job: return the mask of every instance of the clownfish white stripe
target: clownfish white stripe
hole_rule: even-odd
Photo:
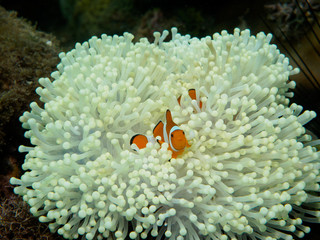
[[[163,126],[163,137],[164,137],[163,141],[167,143],[169,143],[168,135],[166,131],[166,127],[167,123],[165,122]]]
[[[171,139],[171,134],[176,130],[182,130],[177,126],[173,126],[170,131],[169,134],[169,142],[167,142],[171,145],[170,146],[172,149],[173,150],[177,152],[178,150],[173,147]]]

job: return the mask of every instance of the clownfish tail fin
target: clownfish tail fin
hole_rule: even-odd
[[[137,134],[133,136],[130,141],[130,145],[134,145],[132,146],[133,150],[137,151],[137,147],[139,149],[145,148],[148,142],[148,138],[144,135],[140,134]]]

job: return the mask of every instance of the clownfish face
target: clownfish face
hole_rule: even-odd
[[[177,150],[181,150],[185,148],[187,144],[187,142],[184,131],[182,130],[176,130],[171,133],[171,142],[173,147]]]

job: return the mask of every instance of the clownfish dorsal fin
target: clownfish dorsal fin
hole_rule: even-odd
[[[181,94],[177,99],[179,105],[181,105]]]
[[[172,127],[178,125],[174,123],[172,119],[171,111],[168,109],[166,113],[166,130],[168,135]]]
[[[171,112],[168,108],[166,112],[166,119],[167,123],[170,122],[172,122],[172,117]]]
[[[166,116],[167,126],[174,127],[172,126],[178,125],[174,123],[172,119],[171,111],[168,109],[166,113]]]
[[[164,141],[163,130],[164,125],[162,121],[159,121],[156,126],[155,126],[153,130],[153,135],[155,139],[158,135],[159,136],[161,137],[161,141]]]

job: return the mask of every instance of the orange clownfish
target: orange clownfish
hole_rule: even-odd
[[[162,139],[157,141],[161,144],[165,142],[169,145],[168,149],[172,152],[172,158],[176,158],[177,156],[182,154],[186,147],[190,147],[186,138],[183,130],[179,128],[179,126],[173,122],[171,113],[169,108],[166,113],[166,119],[165,124],[160,120],[153,130],[153,138],[156,139],[159,135]],[[148,142],[152,141],[152,137],[143,135],[141,134],[137,134],[132,137],[129,145],[135,144],[138,149],[145,148]],[[133,145],[133,149],[135,146]]]
[[[197,100],[196,95],[196,90],[194,89],[189,89],[188,92],[189,95],[192,100]],[[181,104],[180,105],[181,100],[181,96],[179,96],[177,100],[179,104],[180,106]],[[199,107],[201,110],[202,106],[202,101],[199,101]]]

